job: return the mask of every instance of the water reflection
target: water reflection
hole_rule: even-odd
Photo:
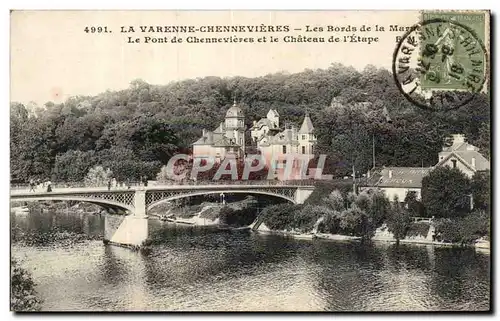
[[[13,231],[47,233],[55,229],[88,235],[89,240],[71,245],[52,243],[28,246],[14,241],[12,253],[32,272],[38,285],[37,289],[44,299],[43,310],[188,310],[192,311],[229,310],[327,310],[331,311],[458,310],[489,310],[489,255],[480,254],[468,249],[437,248],[426,246],[379,244],[362,246],[356,243],[296,240],[250,233],[234,233],[206,228],[173,225],[158,221],[150,221],[150,235],[157,241],[148,255],[122,248],[105,245],[92,237],[103,234],[103,218],[87,214],[65,213],[46,213],[13,218]]]

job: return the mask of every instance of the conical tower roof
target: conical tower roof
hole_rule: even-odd
[[[313,132],[314,128],[311,120],[308,113],[306,113],[304,120],[299,131],[299,134],[309,134]]]

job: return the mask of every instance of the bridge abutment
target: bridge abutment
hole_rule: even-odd
[[[135,191],[134,202],[134,212],[127,216],[121,215],[105,215],[105,229],[104,242],[124,246],[141,246],[148,236],[148,222],[146,210],[146,189],[139,189]]]
[[[295,193],[295,202],[298,204],[303,204],[308,197],[310,196],[314,189],[314,187],[310,187],[309,186],[305,187],[298,187]]]
[[[135,191],[134,206],[134,211],[133,215],[136,217],[143,218],[147,216],[146,209],[146,190],[144,189],[139,189]]]
[[[125,216],[121,215],[111,215],[109,214],[105,216],[104,242],[124,246],[141,246],[148,236],[148,219],[145,217],[138,217],[134,215],[129,215]]]

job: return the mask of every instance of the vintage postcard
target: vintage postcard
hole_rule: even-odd
[[[376,11],[45,11],[14,10],[10,16],[10,192],[11,278],[10,307],[12,311],[298,311],[360,312],[491,311],[491,225],[490,12],[454,10]]]

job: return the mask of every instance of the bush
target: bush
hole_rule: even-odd
[[[320,223],[319,229],[321,232],[335,234],[342,234],[343,230],[341,227],[341,212],[336,211],[332,211],[324,216],[323,222]]]
[[[268,227],[273,230],[291,230],[294,226],[294,213],[302,206],[286,203],[288,204],[278,204],[269,206],[264,209],[261,214],[263,217],[264,224]]]
[[[454,218],[458,216],[463,217],[470,212],[470,204],[471,186],[469,178],[457,168],[442,167],[438,167],[422,180],[422,201],[429,216],[433,216],[437,218]]]
[[[92,168],[91,168],[85,178],[85,185],[90,186],[105,186],[111,178],[113,174],[109,168],[105,170],[102,166],[96,166]]]
[[[315,188],[311,194],[304,203],[307,204],[321,204],[325,197],[329,196],[332,192],[336,190],[343,195],[347,193],[352,190],[352,183],[347,181],[335,181],[315,181]]]
[[[425,222],[414,222],[416,223],[411,223],[407,232],[407,236],[410,237],[416,237],[418,236],[427,237],[430,228],[430,224]]]
[[[396,199],[392,206],[387,219],[387,223],[388,231],[393,233],[395,239],[398,245],[401,239],[405,238],[412,224],[412,219],[411,221],[410,213],[407,209],[402,206],[398,199]]]
[[[292,227],[297,230],[303,233],[311,232],[315,226],[318,220],[319,219],[324,216],[331,212],[327,207],[318,205],[311,205],[309,204],[304,206],[301,209],[297,209],[293,214],[293,222]]]
[[[221,223],[233,226],[246,226],[251,224],[256,219],[258,202],[254,197],[248,195],[244,200],[226,205],[220,210],[219,217]]]
[[[445,218],[436,220],[435,223],[436,234],[438,235],[439,239],[448,242],[458,243],[464,245],[473,243],[476,240],[484,236],[489,236],[490,220],[489,215],[483,211],[476,211],[463,218]]]
[[[19,265],[15,259],[11,258],[11,310],[16,311],[39,311],[41,308],[41,300],[37,296],[35,289],[35,284],[30,273],[21,267]]]

